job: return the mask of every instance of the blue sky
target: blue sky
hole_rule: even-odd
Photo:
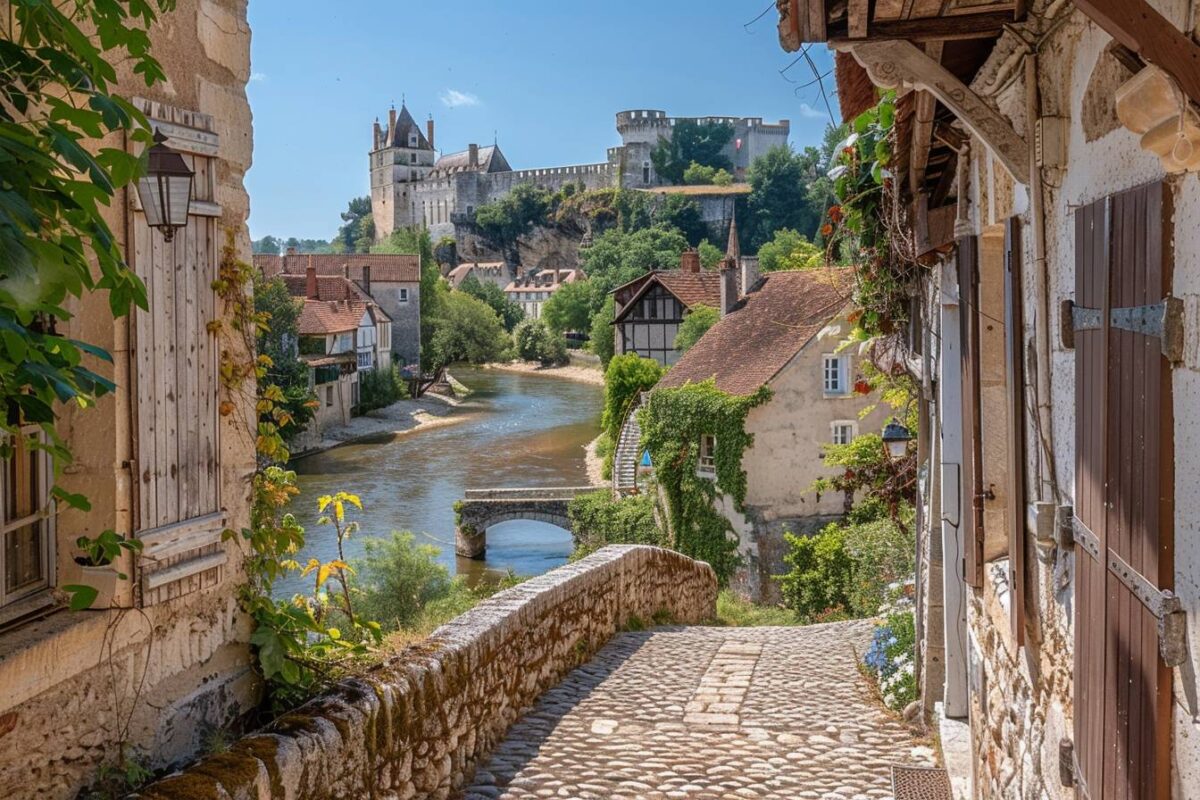
[[[773,0],[613,0],[603,3],[570,0],[459,0],[453,3],[369,0],[261,0],[249,4],[253,73],[248,91],[254,116],[255,162],[248,176],[251,236],[331,238],[350,197],[368,194],[367,156],[374,118],[385,120],[390,103],[405,100],[414,117],[422,122],[432,113],[436,124],[435,145],[446,152],[497,139],[514,169],[602,161],[607,147],[618,144],[613,115],[624,108],[656,108],[681,116],[722,114],[791,120],[793,147],[817,143],[829,118],[817,87],[796,90],[813,76],[804,62],[779,75],[795,58],[779,48]],[[812,53],[821,73],[831,68],[829,52]],[[772,10],[747,29],[743,26],[770,6]]]

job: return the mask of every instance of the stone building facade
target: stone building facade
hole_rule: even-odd
[[[88,496],[90,511],[54,508],[41,485],[44,514],[35,527],[47,554],[28,590],[0,605],[0,783],[8,798],[72,798],[122,755],[156,769],[195,755],[211,731],[235,725],[256,704],[261,688],[250,663],[250,621],[239,607],[236,590],[244,575],[241,549],[221,533],[249,524],[249,480],[254,470],[254,396],[227,395],[215,375],[221,351],[250,360],[238,338],[206,327],[227,313],[212,288],[228,231],[235,256],[249,260],[250,244],[244,225],[250,208],[242,180],[252,161],[252,125],[245,90],[251,71],[245,0],[182,0],[149,31],[153,52],[169,80],[151,88],[125,64],[118,64],[117,92],[133,100],[196,172],[189,225],[175,233],[175,248],[162,248],[160,231],[148,228],[132,187],[119,193],[105,215],[125,255],[148,288],[149,309],[114,320],[103,291],[83,297],[58,332],[107,349],[114,362],[89,365],[119,387],[90,408],[62,408],[59,429],[76,457],[57,479],[65,490]],[[143,539],[144,551],[117,563],[130,579],[117,582],[112,608],[73,612],[61,608],[58,586],[93,582],[75,562],[75,539],[109,529]],[[20,475],[36,457],[24,454],[5,466],[5,475]],[[127,147],[120,136],[95,146]]]
[[[859,33],[838,42],[842,108],[849,116],[875,103],[874,85],[899,89],[897,140],[908,143],[893,183],[910,213],[907,232],[925,267],[915,289],[906,358],[921,390],[918,616],[923,703],[946,730],[957,717],[970,729],[962,784],[972,798],[1200,798],[1200,691],[1200,547],[1197,542],[1200,406],[1200,180],[1196,173],[1200,129],[1193,122],[1200,84],[1186,64],[1198,57],[1196,2],[1165,0],[1097,4],[1040,0],[1021,7],[975,4],[968,15],[939,17],[940,9],[901,23],[918,44],[888,34],[889,18],[826,20]],[[781,39],[787,50],[825,38],[818,1],[782,4]],[[973,30],[972,44],[936,41],[949,22]]]
[[[423,134],[405,107],[398,112],[391,110],[387,129],[375,123],[370,161],[372,208],[378,237],[383,240],[398,228],[417,225],[428,227],[434,240],[457,234],[455,225],[469,222],[478,207],[504,196],[516,186],[525,183],[555,191],[570,183],[586,189],[613,187],[646,188],[659,186],[662,182],[655,173],[649,156],[660,138],[670,138],[674,126],[683,119],[729,123],[734,127],[734,137],[723,153],[733,165],[736,179],[743,180],[752,161],[774,146],[787,144],[791,126],[788,120],[768,124],[762,118],[721,116],[693,118],[669,117],[661,110],[629,110],[616,114],[616,129],[623,143],[607,150],[605,160],[588,164],[513,170],[497,146],[470,145],[467,150],[435,157],[432,118],[427,122],[427,134]],[[728,216],[707,221],[726,221]]]

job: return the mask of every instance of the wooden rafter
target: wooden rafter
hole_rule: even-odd
[[[1193,102],[1200,103],[1200,45],[1183,33],[1144,0],[1073,0],[1076,6],[1116,40],[1148,62],[1163,69],[1177,81],[1184,92]]]
[[[837,50],[850,52],[866,70],[875,84],[885,88],[911,87],[929,92],[960,119],[965,126],[988,146],[1008,171],[1019,181],[1027,184],[1029,180],[1029,155],[1026,141],[1017,134],[1009,122],[958,78],[911,43],[906,41],[861,41],[835,44]]]
[[[921,91],[916,95],[912,120],[911,152],[909,170],[910,191],[914,194],[920,191],[924,183],[932,137],[937,101],[933,94],[927,91]],[[942,42],[932,42],[925,45],[925,51],[931,60],[940,63],[944,46]]]
[[[1012,10],[1005,10],[920,19],[896,20],[880,20],[877,13],[869,24],[868,40],[949,41],[997,37],[1003,30],[1004,25],[1012,23]],[[828,24],[827,37],[831,44],[853,40],[846,20]]]

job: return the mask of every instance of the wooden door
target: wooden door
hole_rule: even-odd
[[[1169,591],[1173,585],[1173,429],[1170,365],[1163,353],[1163,327],[1153,323],[1171,288],[1170,193],[1161,182],[1106,198],[1076,211],[1076,294],[1072,320],[1076,353],[1076,476],[1075,499],[1076,572],[1075,651],[1075,743],[1079,789],[1090,800],[1153,800],[1169,796],[1170,671],[1162,653],[1170,651],[1172,613]]]

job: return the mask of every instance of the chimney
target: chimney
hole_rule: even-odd
[[[734,266],[730,266],[727,262],[720,272],[720,304],[720,314],[722,318],[731,312],[739,300],[738,269]]]
[[[371,295],[371,269],[370,265],[364,265],[362,268],[362,286],[363,292],[369,296]]]
[[[397,116],[394,104],[389,111],[389,126],[387,132],[387,136],[389,140],[395,141],[396,129],[396,122]]]
[[[477,168],[479,165],[479,148],[476,143],[469,144],[468,150],[469,156],[469,168]]]
[[[759,259],[756,257],[747,256],[740,259],[742,297],[746,296],[754,290],[761,277],[761,273],[759,265]]]
[[[427,121],[427,139],[431,149],[435,149],[434,141],[434,121],[431,115]]]
[[[306,270],[306,295],[307,299],[314,300],[318,299],[318,282],[315,268],[309,255],[308,264]]]
[[[286,256],[295,256],[297,253],[297,248],[293,246],[288,246],[286,250]]]
[[[681,253],[680,266],[681,272],[697,274],[701,271],[701,264],[699,254],[697,250],[688,248]]]

